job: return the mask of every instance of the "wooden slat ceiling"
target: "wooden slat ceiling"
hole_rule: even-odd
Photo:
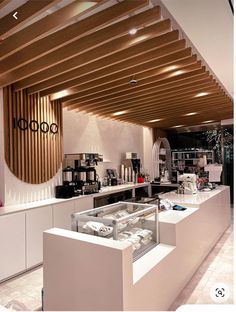
[[[29,94],[39,93],[41,96],[50,95],[52,100],[61,98],[65,109],[78,111],[146,126],[166,129],[178,126],[189,126],[201,123],[208,120],[216,121],[233,117],[232,100],[225,91],[215,76],[204,67],[200,59],[192,51],[192,47],[186,45],[185,39],[180,36],[179,31],[172,28],[171,20],[163,18],[161,14],[161,7],[153,5],[152,1],[144,0],[68,1],[67,5],[62,6],[59,0],[40,0],[38,1],[28,1],[0,19],[0,86],[13,85],[15,91],[26,89]],[[35,20],[33,18],[48,9],[52,11]],[[0,10],[8,5],[10,1],[0,1]],[[18,10],[18,20],[13,19],[12,14]],[[133,28],[137,28],[137,33],[132,35],[128,32]],[[136,80],[137,84],[131,84],[130,80]]]

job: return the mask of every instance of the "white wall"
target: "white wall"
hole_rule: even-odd
[[[3,115],[3,91],[4,90],[0,89],[0,207],[2,202],[3,203],[4,203],[5,193],[4,189],[5,191],[4,184],[5,186],[4,175],[4,137],[3,128],[4,130]]]
[[[202,57],[218,78],[231,96],[233,96],[234,86],[233,72],[234,64],[234,38],[234,34],[233,30],[234,20],[229,4],[227,0],[175,0],[160,0],[164,4],[170,13],[175,19]]]
[[[120,171],[120,162],[124,157],[124,152],[136,152],[143,163],[143,127],[120,122],[112,120],[98,118],[94,116],[65,110],[63,115],[64,119],[64,153],[78,153],[87,152],[103,154],[103,159],[113,161],[109,163],[100,163],[97,168],[97,172],[102,179],[105,173],[105,169],[109,168],[118,170],[118,174]]]
[[[152,156],[153,138],[153,129],[151,128],[143,127],[143,150],[144,156],[143,161],[145,166],[144,166],[151,179],[153,179],[153,175]]]
[[[152,133],[151,129],[112,120],[97,118],[93,116],[64,110],[63,116],[64,122],[63,126],[64,136],[64,153],[96,152],[103,155],[105,160],[112,161],[98,164],[97,171],[102,180],[106,168],[112,168],[117,169],[119,174],[120,162],[124,157],[124,153],[128,151],[133,152],[137,152],[143,163],[148,163],[144,167],[149,173],[151,169],[150,160],[152,144]],[[0,144],[1,148],[0,153],[0,198],[5,205],[16,204],[20,204],[54,197],[55,186],[61,183],[61,170],[50,180],[45,183],[36,185],[25,183],[14,176],[6,164],[4,158],[3,125],[3,113],[2,111],[3,103],[0,89]]]

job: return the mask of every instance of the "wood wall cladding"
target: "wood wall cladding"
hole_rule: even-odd
[[[5,159],[8,166],[12,173],[18,178],[25,182],[33,184],[39,184],[47,181],[53,177],[59,169],[63,158],[62,137],[63,132],[62,123],[62,105],[60,100],[50,101],[48,96],[40,97],[38,93],[27,95],[27,90],[22,90],[14,93],[11,86],[4,87],[4,126],[5,148]]]

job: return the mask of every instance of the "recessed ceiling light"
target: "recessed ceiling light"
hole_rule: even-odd
[[[210,123],[216,121],[214,120],[208,120],[206,121],[201,122],[203,123]]]
[[[155,119],[148,121],[148,123],[152,123],[161,121],[163,119]]]
[[[184,73],[186,71],[182,70],[177,70],[179,71],[176,71],[172,73],[169,75],[170,77],[179,75]]]
[[[166,67],[162,70],[162,72],[166,72],[177,69],[179,66],[175,65],[171,65]]]
[[[189,113],[187,113],[183,116],[192,116],[198,114],[197,112],[193,112]]]
[[[118,116],[126,113],[126,111],[119,111],[112,114],[114,116]]]
[[[175,126],[170,127],[172,128],[177,128],[184,127],[184,125],[177,125]]]
[[[51,101],[54,100],[64,97],[68,95],[69,95],[68,89],[67,91],[66,89],[61,91],[60,91],[51,95],[50,98]]]
[[[210,93],[206,92],[201,92],[196,95],[195,96],[195,97],[199,97],[208,95]]]
[[[137,28],[133,28],[129,30],[129,34],[131,35],[135,35],[137,32]]]

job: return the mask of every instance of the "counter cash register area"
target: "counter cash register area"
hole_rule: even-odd
[[[178,194],[174,191],[161,195],[163,199],[170,199],[173,203],[187,207],[184,211],[169,210],[154,214],[150,217],[146,214],[137,210],[138,204],[130,203],[125,203],[126,207],[121,215],[119,211],[113,209],[116,204],[95,209],[95,214],[88,211],[79,214],[76,230],[80,232],[53,228],[44,232],[44,254],[43,258],[44,270],[44,310],[78,310],[104,310],[112,311],[117,310],[154,310],[158,311],[167,310],[195,272],[204,259],[230,224],[231,220],[230,201],[230,190],[228,186],[218,186],[217,188],[207,192],[198,192],[192,195]],[[135,257],[135,251],[146,244],[153,243],[151,248]],[[96,228],[98,224],[104,235],[91,235]],[[106,237],[106,230],[109,234],[114,231],[119,240]],[[124,224],[128,217],[132,225],[127,230]],[[153,206],[144,205],[148,210],[153,212]],[[118,214],[120,219],[114,220],[114,214]],[[109,218],[105,217],[109,211]],[[100,227],[101,223],[106,227]],[[123,204],[118,202],[118,206]],[[116,229],[122,230],[122,233]]]

